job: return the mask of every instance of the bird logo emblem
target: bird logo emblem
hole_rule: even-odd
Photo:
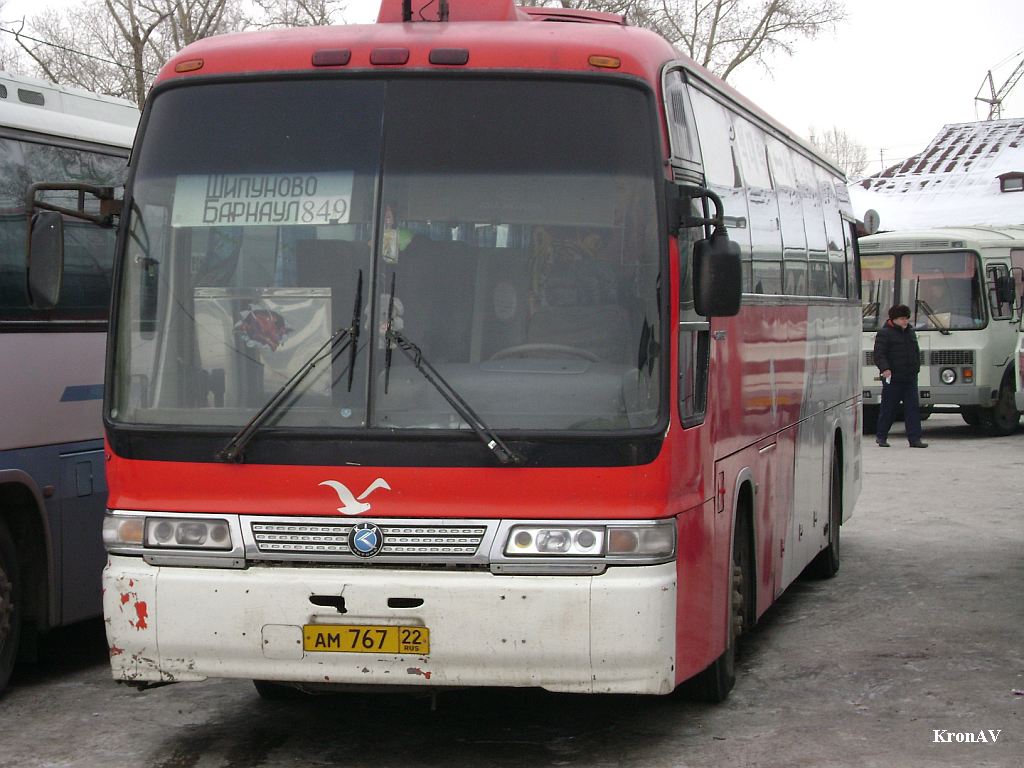
[[[363,501],[374,491],[378,489],[391,490],[389,484],[382,478],[376,478],[357,498],[346,485],[338,481],[332,480],[323,481],[318,485],[332,488],[337,494],[342,505],[336,509],[343,514],[352,516],[361,514],[371,509],[371,504]]]

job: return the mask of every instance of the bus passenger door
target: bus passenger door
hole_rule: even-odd
[[[107,493],[102,449],[64,454],[60,460],[60,504],[61,526],[60,531],[63,555],[61,582],[62,590],[61,623],[66,624],[96,616],[101,612],[101,574],[106,558],[102,537],[102,523]]]

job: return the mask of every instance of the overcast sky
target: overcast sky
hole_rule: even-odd
[[[1008,78],[1024,54],[1024,0],[846,0],[848,20],[814,41],[798,41],[794,56],[779,55],[770,60],[771,72],[750,61],[734,73],[729,82],[800,136],[810,131],[838,127],[867,148],[875,171],[883,156],[887,165],[922,150],[945,123],[966,122],[987,118],[987,107],[974,101],[987,72],[992,68],[997,88]],[[35,13],[42,4],[62,6],[74,0],[6,0],[3,18]],[[349,0],[345,18],[351,22],[373,22],[380,0]],[[1004,102],[1003,118],[1024,116],[1024,78]]]

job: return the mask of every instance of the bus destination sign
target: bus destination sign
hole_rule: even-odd
[[[323,174],[226,174],[177,176],[171,226],[182,227],[317,225],[343,224],[349,222],[353,177],[351,172]]]

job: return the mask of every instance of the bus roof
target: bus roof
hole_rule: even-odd
[[[133,103],[125,100],[56,85],[31,78],[0,72],[0,126],[48,136],[56,136],[126,148],[131,147],[140,112]]]
[[[973,244],[992,246],[1003,245],[1007,247],[1013,246],[1015,241],[1020,242],[1024,241],[1024,226],[1017,225],[1005,226],[978,226],[940,227],[936,228],[892,231],[859,238],[859,244],[862,251],[887,249],[916,250],[962,247]]]
[[[476,70],[521,70],[527,72],[581,72],[632,75],[652,84],[659,83],[665,64],[677,61],[695,80],[703,82],[773,130],[797,143],[801,148],[840,175],[833,163],[718,77],[684,55],[653,31],[627,25],[620,15],[560,8],[521,8],[511,0],[449,0],[450,14],[446,23],[430,19],[401,23],[402,0],[383,0],[376,24],[299,28],[238,33],[202,39],[178,52],[159,73],[157,83],[174,79],[215,75],[324,71],[433,72]],[[464,51],[467,58],[459,64],[431,62],[432,53]],[[619,60],[617,66],[609,66],[608,58]],[[415,2],[412,16],[419,18]]]

